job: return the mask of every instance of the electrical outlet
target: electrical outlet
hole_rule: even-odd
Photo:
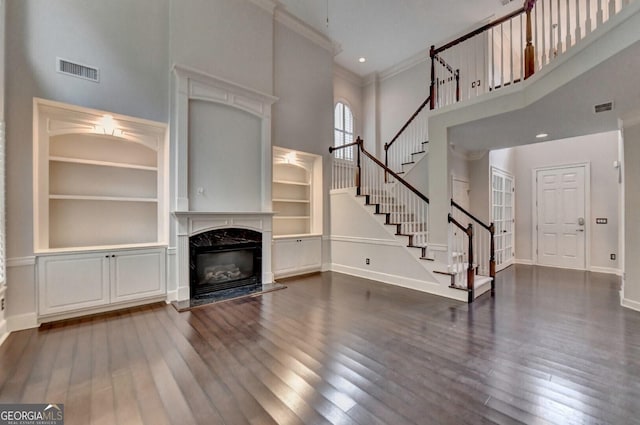
[[[608,219],[606,218],[596,218],[596,224],[606,224],[608,223]]]
[[[5,309],[5,298],[2,298],[0,302],[1,305],[0,310],[0,311],[4,311]]]
[[[612,253],[611,255],[610,253],[610,259],[612,260],[616,260],[616,254]]]
[[[370,259],[368,258],[365,259],[365,264],[368,265],[370,265]]]

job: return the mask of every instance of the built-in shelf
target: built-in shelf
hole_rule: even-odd
[[[104,161],[93,160],[78,158],[64,157],[56,156],[52,156],[48,159],[53,162],[60,162],[80,164],[101,166],[108,167],[123,168],[141,170],[152,171],[157,172],[158,168],[156,167],[133,164]]]
[[[34,251],[62,253],[116,247],[141,247],[166,243],[168,226],[167,181],[166,175],[167,163],[166,124],[40,99],[34,101]],[[104,134],[95,130],[107,115],[122,137]]]
[[[278,198],[280,199],[273,199],[273,202],[292,203],[310,203],[310,200],[306,199],[284,199]]]
[[[318,155],[278,147],[274,147],[272,197],[273,209],[278,213],[274,218],[274,237],[293,237],[303,235],[317,234],[321,232],[322,226],[322,158]]]
[[[274,219],[279,220],[303,220],[310,219],[310,216],[276,216],[278,215],[274,216]]]
[[[279,180],[275,180],[272,182],[276,184],[291,185],[308,186],[312,186],[310,182],[299,182],[295,181]]]
[[[97,196],[71,195],[52,194],[49,197],[49,199],[56,200],[69,200],[92,201],[105,201],[128,202],[158,202],[158,198],[145,198],[123,197]]]

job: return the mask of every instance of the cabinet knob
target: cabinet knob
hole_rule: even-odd
[[[115,255],[111,255],[112,259],[113,258],[117,257]]]
[[[106,255],[105,258],[109,258],[109,255]]]

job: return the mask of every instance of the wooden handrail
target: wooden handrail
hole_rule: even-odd
[[[432,52],[434,56],[448,49],[469,39],[509,20],[525,12],[525,8],[524,6],[505,16],[495,20],[480,27],[438,48],[434,48]]]
[[[419,107],[409,119],[397,133],[392,139],[389,143],[385,143],[384,148],[386,152],[395,142],[399,137],[413,121],[417,116],[424,108],[430,101],[430,95]]]
[[[461,206],[452,199],[451,200],[451,205],[459,210],[477,223],[488,231],[491,231],[491,225],[488,225],[484,223],[475,216]]]
[[[429,203],[428,197],[423,194],[419,191],[413,186],[385,165],[379,160],[363,148],[362,141],[358,136],[358,140],[360,140],[360,151],[366,156],[373,161],[387,173],[394,177],[398,181],[401,183],[416,195],[422,200],[427,203]]]
[[[353,146],[358,145],[359,145],[359,143],[356,139],[356,141],[348,144],[335,147],[333,146],[329,147],[329,152],[332,153],[337,150],[339,150]]]
[[[468,232],[468,227],[465,227],[459,222],[450,214],[448,216],[448,221],[449,223],[453,223],[455,225],[463,231],[468,235],[467,230]]]

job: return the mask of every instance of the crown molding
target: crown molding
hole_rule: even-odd
[[[429,49],[424,49],[419,52],[404,60],[384,70],[379,73],[379,77],[380,81],[383,81],[409,69],[410,69],[423,62],[426,62],[429,58]]]
[[[454,156],[459,158],[463,160],[472,161],[478,160],[484,157],[488,152],[488,150],[472,151],[466,149],[458,146],[450,144],[449,147],[449,152]]]
[[[275,9],[278,5],[280,3],[276,0],[248,0],[252,3],[266,11],[270,14],[273,15]]]
[[[290,13],[279,4],[275,9],[274,16],[275,20],[288,28],[335,55],[336,44],[330,39],[313,28]]]
[[[338,64],[334,62],[334,75],[343,79],[359,87],[364,87],[364,79],[355,73]]]
[[[363,78],[363,86],[365,87],[372,84],[377,83],[380,81],[380,76],[378,72],[372,72]]]

